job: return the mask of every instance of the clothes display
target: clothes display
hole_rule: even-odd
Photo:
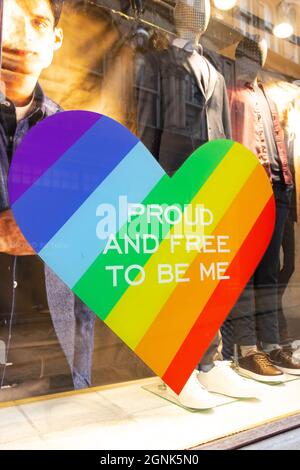
[[[237,88],[230,91],[230,103],[233,126],[233,138],[248,147],[254,152],[265,169],[272,183],[276,206],[276,219],[274,232],[268,248],[254,274],[228,318],[232,322],[234,343],[240,348],[242,357],[240,361],[242,373],[247,373],[251,377],[262,381],[280,379],[280,372],[276,377],[275,364],[279,369],[300,374],[300,366],[290,363],[290,369],[287,365],[287,357],[281,356],[278,295],[279,290],[280,254],[286,224],[290,208],[291,196],[293,187],[284,138],[284,132],[280,125],[278,112],[275,105],[267,95],[262,85],[257,83],[257,74],[265,62],[267,54],[266,46],[258,42],[243,39],[237,47],[236,58],[239,74]],[[278,359],[276,363],[272,358],[275,352]],[[270,354],[259,353],[259,348]],[[249,81],[245,80],[249,72]]]
[[[30,130],[44,120],[65,110],[87,110],[111,117],[130,129],[155,157],[154,166],[172,178],[194,151],[208,142],[229,139],[242,144],[255,155],[254,162],[264,168],[274,196],[276,211],[274,232],[266,251],[228,317],[204,354],[179,395],[162,383],[180,406],[207,411],[218,406],[217,394],[238,400],[258,397],[257,388],[300,378],[299,343],[300,334],[298,285],[300,281],[298,240],[299,167],[300,72],[299,29],[287,39],[275,37],[270,27],[278,18],[267,13],[270,2],[235,2],[234,9],[224,10],[209,0],[191,0],[132,2],[45,0],[30,2],[11,0],[5,3],[0,38],[1,75],[0,86],[0,394],[29,381],[37,382],[48,375],[55,381],[66,380],[64,389],[77,389],[149,377],[155,373],[134,353],[140,345],[130,349],[84,304],[34,252],[23,236],[14,220],[8,193],[8,173],[16,151]],[[222,177],[213,193],[216,198],[221,198],[228,179]],[[209,240],[218,235],[216,226],[207,236]],[[235,220],[233,229],[239,232],[241,221]],[[19,179],[30,180],[31,175],[21,173]],[[103,286],[99,285],[96,295],[101,296]],[[129,235],[125,240],[130,248],[132,240]],[[204,249],[198,246],[199,255],[204,257]],[[233,176],[237,182],[240,174],[237,170]],[[256,195],[249,194],[249,205]],[[144,200],[132,201],[127,202],[144,204]],[[20,27],[26,19],[27,27]]]

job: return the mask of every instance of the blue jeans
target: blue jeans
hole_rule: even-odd
[[[45,276],[47,296],[50,313],[57,337],[64,352],[70,367],[75,390],[91,386],[92,380],[92,362],[94,343],[94,327],[96,316],[79,298],[75,296],[65,284],[45,265]]]
[[[29,318],[38,318],[39,309],[49,308],[54,328],[70,369],[75,390],[91,386],[92,360],[93,352],[95,315],[65,286],[49,268],[44,266],[40,259],[35,256],[12,256],[0,253],[0,338],[7,346],[8,362],[10,362],[11,355],[18,344],[23,324],[27,324]],[[32,324],[35,341],[39,338],[44,338],[43,332],[39,331],[41,324]],[[34,371],[33,362],[38,359],[32,352],[30,359]],[[0,384],[4,378],[3,371],[0,369]],[[9,336],[10,324],[12,328],[10,341]],[[10,371],[6,369],[5,376]],[[25,351],[28,357],[29,352]]]

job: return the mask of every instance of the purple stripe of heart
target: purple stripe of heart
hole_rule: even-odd
[[[38,164],[36,162],[36,155],[34,151],[30,154],[28,154],[26,145],[20,147],[17,162],[12,160],[10,171],[14,175],[9,186],[10,202],[11,205],[20,198],[25,191],[33,185],[35,181],[41,177],[69,148],[101,118],[101,114],[83,111],[68,111],[68,128],[66,133],[66,120],[63,112],[59,114],[55,115],[55,120],[51,117],[47,118],[47,133],[41,131],[41,126],[45,125],[45,121],[41,122],[38,126],[31,128],[30,135],[31,142],[35,142],[37,147],[43,149]],[[23,148],[27,154],[22,155]],[[24,141],[28,138],[25,136]]]

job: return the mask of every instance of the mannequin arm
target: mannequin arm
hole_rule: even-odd
[[[223,122],[225,135],[227,139],[232,139],[232,134],[231,117],[229,103],[226,86],[224,79],[223,84]]]
[[[137,88],[137,118],[137,135],[157,160],[159,156],[160,143],[162,130],[162,124],[157,122],[157,115],[162,116],[162,110],[157,108],[162,105],[157,94],[160,90],[154,90],[152,86],[158,85],[160,79],[159,66],[158,60],[154,54],[144,54],[137,72],[136,80]],[[149,90],[153,90],[155,92],[150,92]]]

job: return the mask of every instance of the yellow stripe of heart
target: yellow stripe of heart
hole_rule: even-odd
[[[175,254],[170,251],[170,238],[165,238],[156,253],[152,255],[144,267],[146,275],[144,282],[137,286],[130,286],[114,308],[104,322],[131,348],[134,349],[155,319],[162,307],[178,284],[174,282],[166,284],[158,284],[158,264],[187,263],[189,266],[197,255],[196,251],[189,253],[185,250],[184,243],[177,247]],[[230,206],[232,202],[256,167],[259,163],[253,154],[236,142],[231,149],[192,201],[192,207],[204,203],[206,208],[211,210],[214,216],[214,222],[206,228],[205,235],[210,235]],[[174,233],[173,227],[170,234]]]

